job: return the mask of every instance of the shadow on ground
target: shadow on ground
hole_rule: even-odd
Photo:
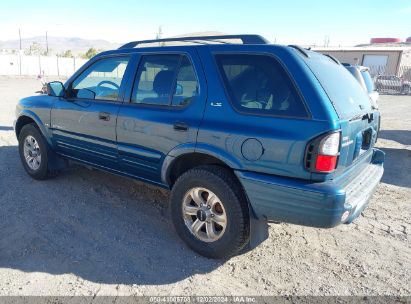
[[[9,268],[27,272],[41,272],[53,274],[64,274],[71,273],[86,280],[98,283],[153,285],[168,284],[180,281],[199,273],[208,273],[219,267],[224,262],[205,259],[189,250],[176,235],[168,216],[168,192],[127,179],[98,171],[90,170],[77,166],[67,169],[54,179],[43,181],[36,181],[27,176],[20,162],[16,146],[2,146],[0,153],[0,268]],[[411,187],[411,180],[406,178],[411,167],[411,151],[403,149],[382,148],[386,155],[385,172],[383,178],[383,182],[403,187]]]
[[[0,126],[0,131],[10,131],[14,130],[13,127],[9,126]]]
[[[384,174],[382,178],[382,182],[402,187],[406,187],[411,188],[411,181],[408,177],[411,170],[411,151],[406,149],[384,148],[378,148],[386,153],[385,157],[384,168]]]
[[[408,177],[411,170],[411,150],[407,149],[395,148],[378,148],[385,152],[386,156],[384,165],[385,171],[382,180],[382,182],[402,187],[406,187],[411,188],[411,181]],[[379,138],[394,141],[398,143],[406,146],[411,144],[411,131],[407,130],[381,130],[379,133]]]
[[[127,179],[102,172],[90,170],[77,166],[67,170],[54,179],[43,181],[35,181],[28,177],[21,166],[16,146],[0,147],[0,267],[16,269],[27,272],[41,272],[53,274],[72,273],[92,282],[115,284],[167,284],[182,280],[198,273],[207,273],[220,266],[222,262],[205,259],[189,250],[177,236],[168,218],[167,203],[169,193]]]
[[[379,135],[378,133],[379,138],[387,139],[388,140],[392,140],[404,145],[411,145],[411,131],[409,130],[380,130]]]

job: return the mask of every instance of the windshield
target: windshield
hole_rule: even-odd
[[[330,58],[314,52],[310,52],[310,58],[306,58],[305,61],[318,80],[330,99],[339,117],[344,119],[348,119],[362,112],[371,111],[371,106],[368,95],[358,82],[344,66],[335,62]]]
[[[368,93],[375,91],[374,83],[368,70],[362,70],[361,73],[363,77],[365,84],[367,88]]]

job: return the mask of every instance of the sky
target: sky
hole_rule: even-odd
[[[23,38],[45,35],[46,30],[49,36],[77,37],[89,39],[102,39],[112,42],[121,43],[134,40],[155,38],[160,25],[162,27],[163,37],[170,37],[187,33],[211,31],[217,31],[230,34],[260,34],[272,42],[283,44],[324,45],[324,40],[329,39],[329,46],[348,46],[363,43],[368,43],[371,37],[394,37],[405,38],[411,36],[411,0],[318,0],[314,1],[294,0],[248,0],[167,0],[73,0],[67,1],[45,0],[30,1],[10,0],[0,0],[0,40],[18,39],[19,27]]]

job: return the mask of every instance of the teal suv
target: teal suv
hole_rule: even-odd
[[[17,106],[15,127],[22,164],[31,177],[40,180],[50,177],[66,166],[68,160],[171,189],[171,217],[178,234],[190,248],[207,257],[225,258],[237,253],[247,246],[253,248],[267,237],[267,222],[272,221],[326,228],[353,221],[367,205],[383,174],[384,153],[374,147],[377,137],[380,114],[371,104],[369,97],[356,80],[336,59],[296,46],[272,45],[258,35],[232,35],[226,36],[192,37],[131,42],[117,49],[98,54],[75,73],[66,83],[52,82],[48,84],[48,93],[21,99]]]

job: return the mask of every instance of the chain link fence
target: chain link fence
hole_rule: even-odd
[[[386,71],[385,66],[369,66],[370,73],[373,78],[376,90],[382,94],[398,94],[411,95],[411,66],[403,66],[399,67],[398,72],[395,74]]]

